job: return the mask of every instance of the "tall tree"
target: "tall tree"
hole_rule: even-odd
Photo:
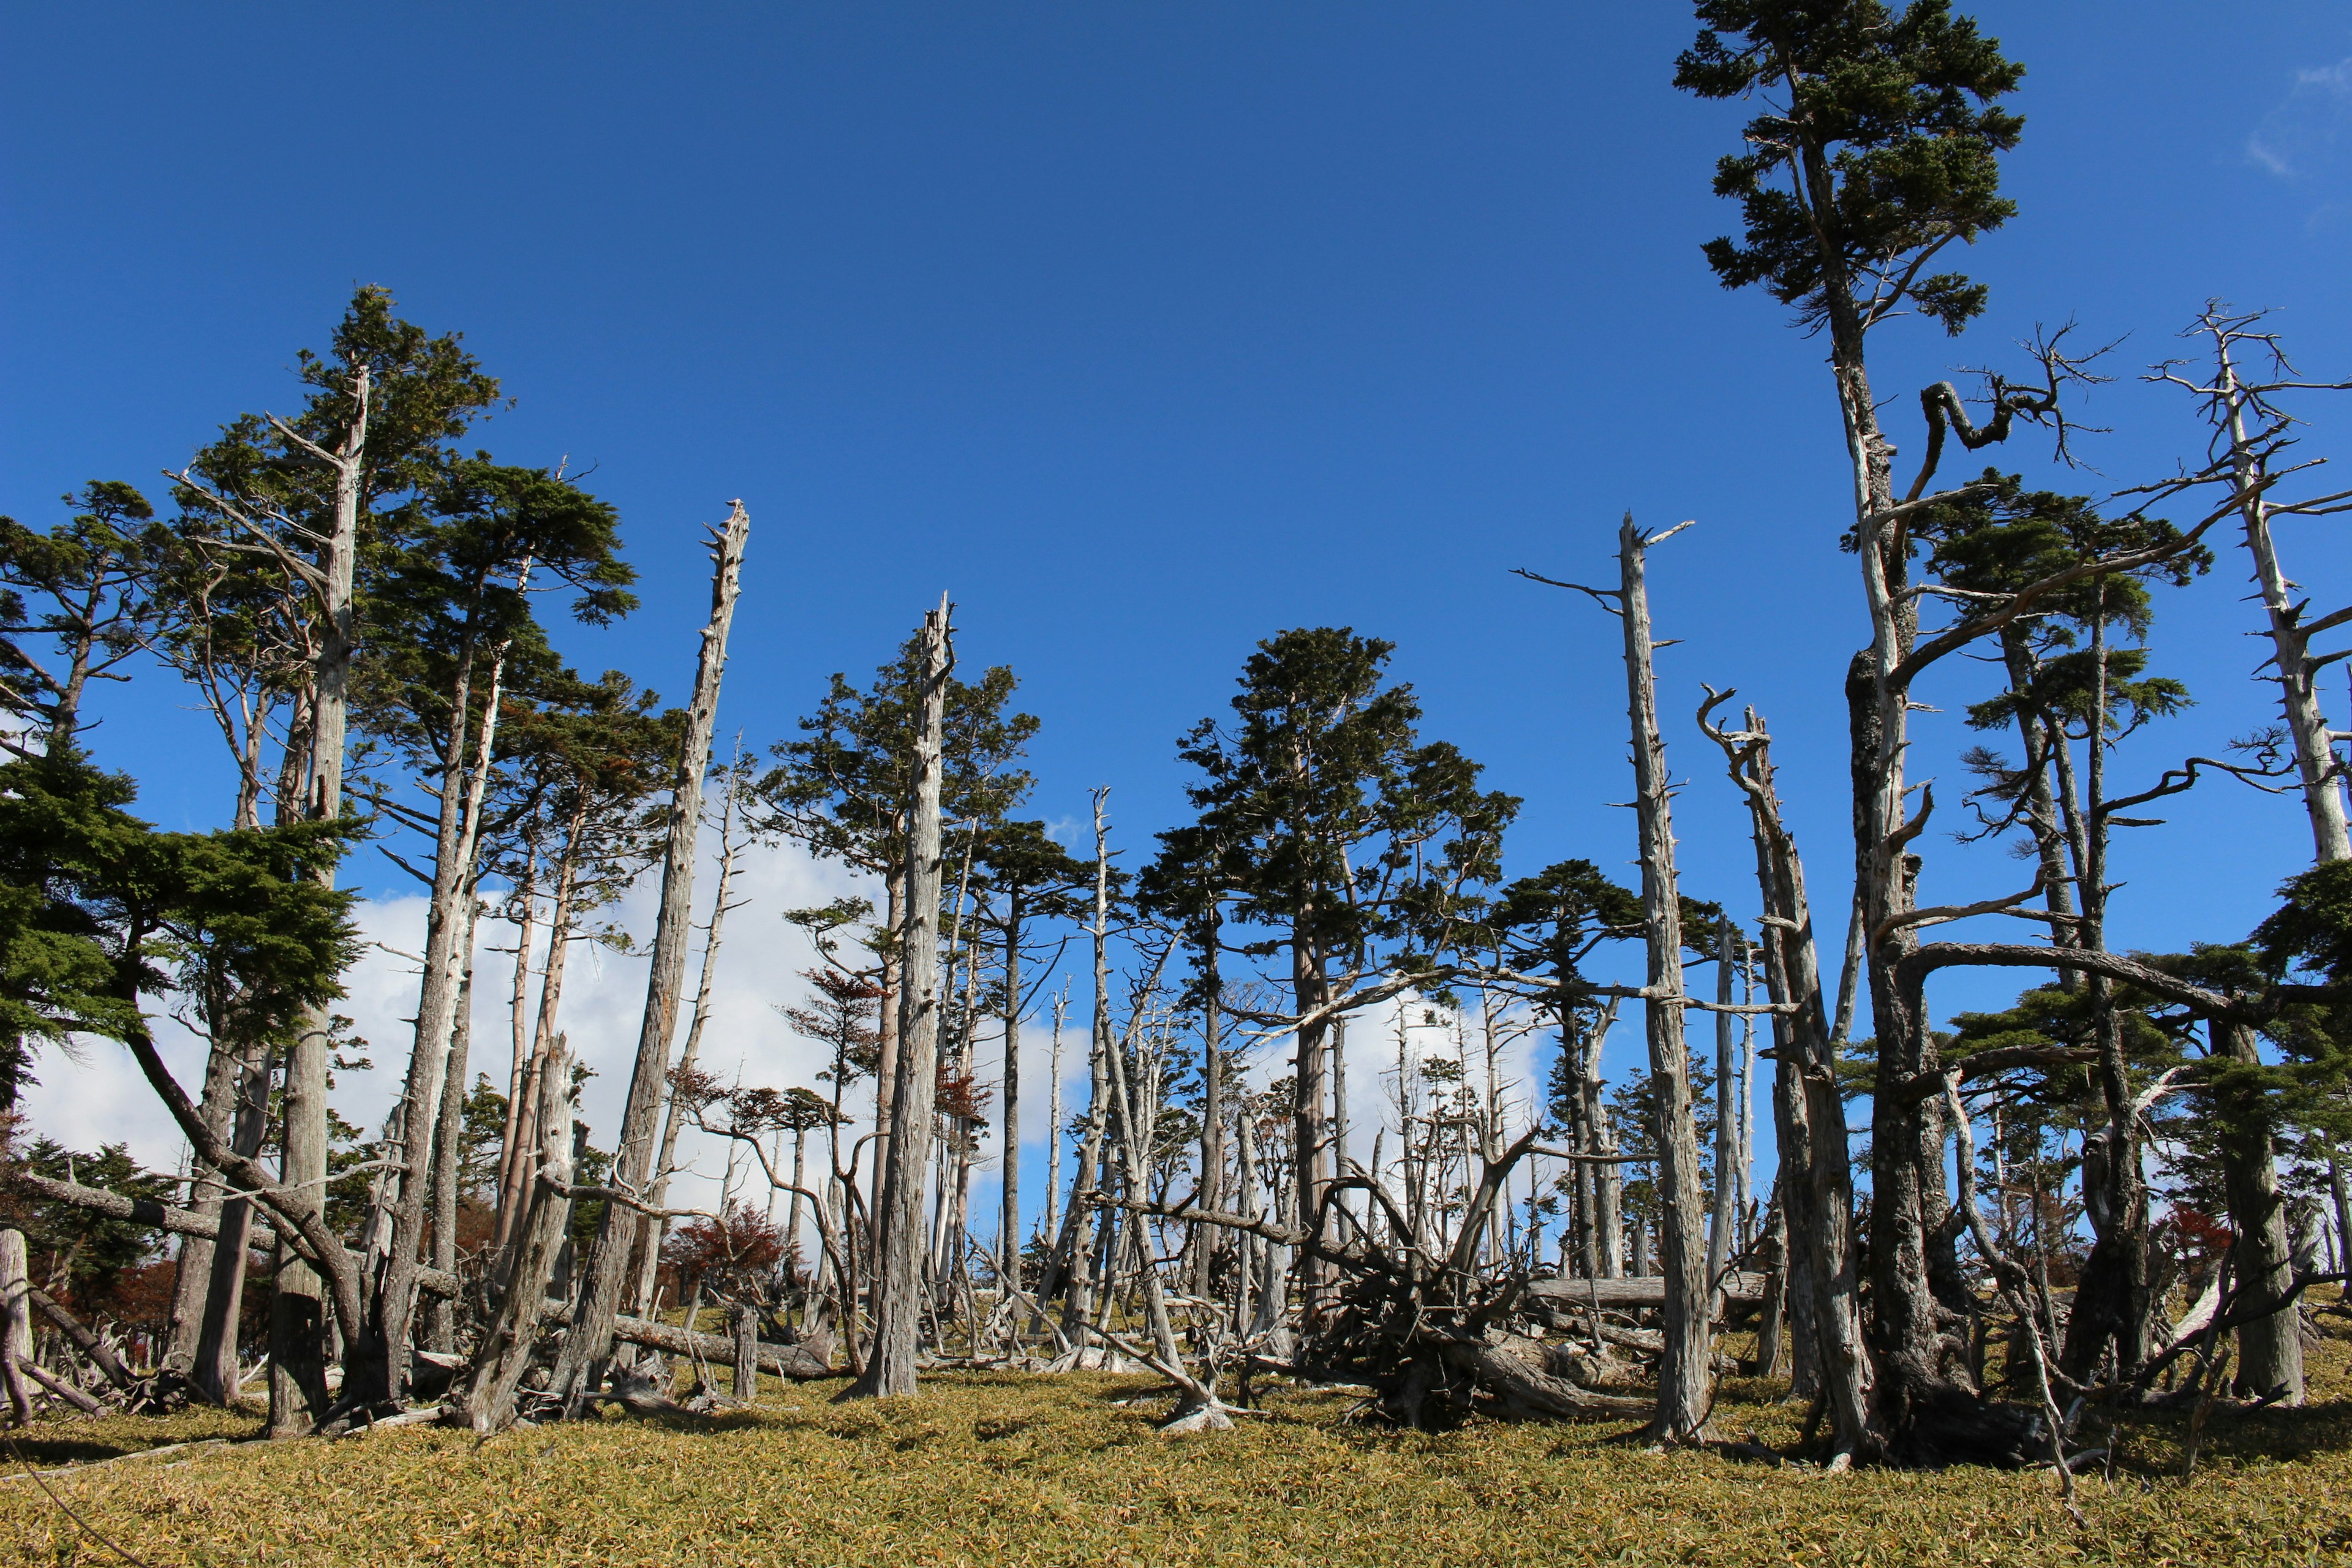
[[[1202,776],[1186,791],[1203,831],[1220,847],[1223,874],[1236,895],[1235,921],[1260,929],[1234,949],[1249,956],[1286,956],[1297,1044],[1295,1125],[1297,1223],[1312,1232],[1327,1222],[1323,1201],[1336,1171],[1329,1118],[1330,1023],[1337,1015],[1404,990],[1469,934],[1475,889],[1498,879],[1501,835],[1519,805],[1516,797],[1477,789],[1480,768],[1448,742],[1419,740],[1420,706],[1408,685],[1389,682],[1385,668],[1394,645],[1330,627],[1287,630],[1264,641],[1244,664],[1229,726],[1206,719],[1183,738],[1179,755]],[[1310,1293],[1322,1283],[1322,1265],[1310,1251],[1304,1265]]]
[[[997,1000],[1002,1036],[1003,1173],[996,1261],[1002,1278],[1019,1282],[1022,1245],[1020,1183],[1021,1025],[1033,994],[1051,973],[1024,980],[1024,946],[1039,921],[1077,919],[1081,907],[1077,895],[1087,880],[1088,869],[1049,837],[1042,821],[1007,821],[989,826],[977,838],[974,879],[982,921],[993,935],[1001,960]]]
[[[749,516],[737,500],[725,524],[710,531],[709,548],[713,567],[710,613],[700,637],[696,683],[673,778],[664,838],[663,879],[638,1045],[614,1157],[612,1183],[625,1194],[644,1194],[651,1179],[659,1105],[667,1076],[690,933],[694,855],[731,623],[740,589],[740,572],[749,532]],[[599,1226],[588,1279],[550,1386],[569,1411],[577,1411],[594,1392],[612,1352],[614,1322],[636,1247],[648,1243],[650,1220],[639,1210],[608,1203]]]
[[[242,415],[174,478],[185,513],[210,521],[215,548],[259,555],[283,572],[310,656],[286,772],[307,820],[332,822],[341,817],[352,662],[359,641],[360,560],[387,531],[383,521],[436,472],[446,447],[498,402],[498,386],[453,333],[436,338],[396,316],[390,291],[372,284],[357,289],[325,353],[299,352],[299,376],[310,392],[294,416]],[[319,1279],[282,1227],[271,1328],[271,1433],[290,1436],[306,1430],[326,1405]],[[327,1081],[334,1019],[321,1005],[289,1049],[280,1167],[286,1190],[322,1213],[329,1157]],[[362,1362],[375,1342],[353,1323],[345,1336],[346,1378],[356,1388],[377,1375]]]
[[[359,664],[362,721],[387,735],[415,761],[432,809],[410,815],[381,796],[379,800],[430,834],[429,896],[422,982],[402,1107],[403,1173],[389,1184],[390,1256],[379,1277],[374,1309],[380,1398],[394,1398],[403,1385],[429,1209],[427,1182],[446,1095],[464,976],[471,964],[488,785],[507,678],[549,670],[553,660],[529,605],[531,581],[574,589],[572,615],[589,625],[604,623],[634,605],[625,585],[635,575],[618,557],[618,514],[551,471],[500,466],[480,458],[453,461],[425,487],[416,521],[381,574],[371,601],[384,629]]]
[[[888,1126],[897,1080],[899,974],[906,952],[898,934],[910,914],[904,879],[920,724],[922,642],[919,634],[860,692],[836,671],[817,711],[799,721],[803,738],[775,745],[776,765],[760,784],[767,816],[761,826],[806,846],[812,852],[877,876],[885,889],[880,983],[884,991],[875,1126]],[[974,824],[996,821],[1025,796],[1033,780],[1013,765],[1038,727],[1034,716],[1005,710],[1018,684],[1010,668],[996,665],[970,683],[949,678],[942,718],[942,821]]]
[[[941,886],[941,825],[946,699],[954,661],[948,601],[943,596],[940,607],[929,614],[917,643],[920,652],[912,796],[906,815],[905,923],[898,947],[900,963],[898,1059],[884,1068],[897,1073],[875,1221],[874,1340],[863,1373],[842,1395],[845,1398],[905,1396],[914,1393],[921,1302],[919,1268],[924,1250],[922,1215],[932,1138],[941,1016],[938,922]]]

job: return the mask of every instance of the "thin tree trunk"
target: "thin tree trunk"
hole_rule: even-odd
[[[719,867],[712,911],[706,927],[706,943],[687,1037],[673,1077],[690,1071],[697,1064],[701,1038],[709,1018],[717,961],[740,847],[735,839],[735,773],[731,768],[721,811]],[[672,1221],[666,1213],[660,1219],[644,1221],[646,1234],[639,1245],[639,1270],[623,1308],[628,1315],[644,1315],[652,1294],[662,1247],[668,1237]],[[656,1210],[665,1210],[683,1120],[675,1085],[671,1086],[647,1204]],[[800,1197],[793,1195],[795,1217]]]
[[[436,1134],[431,1200],[433,1230],[432,1266],[441,1272],[455,1275],[457,1266],[458,1188],[465,1132],[464,1113],[469,1060],[471,998],[474,940],[479,910],[473,903],[477,895],[469,890],[465,918],[467,930],[461,944],[464,954],[453,1026],[449,1065],[445,1078]],[[457,1300],[436,1297],[425,1301],[422,1336],[425,1348],[444,1355],[457,1350]]]
[[[180,1252],[162,1365],[185,1374],[194,1366],[211,1280],[215,1241],[192,1236],[184,1238]],[[199,1103],[199,1115],[215,1137],[228,1138],[241,1085],[240,1054],[215,1039],[208,1053],[205,1079]],[[193,1177],[187,1206],[190,1211],[216,1220],[222,1209],[224,1184],[215,1170],[192,1154],[190,1164]]]
[[[414,1043],[404,1090],[400,1175],[390,1209],[390,1252],[378,1282],[373,1315],[378,1353],[370,1358],[373,1385],[357,1391],[373,1401],[398,1399],[405,1382],[416,1301],[415,1283],[428,1218],[433,1147],[454,1038],[460,984],[473,934],[471,901],[480,840],[482,803],[492,759],[508,644],[491,647],[487,685],[472,748],[467,743],[472,710],[470,650],[459,660],[444,750],[432,894],[427,912],[428,929]]]
[[[232,1405],[237,1397],[240,1373],[238,1342],[252,1215],[251,1199],[235,1196],[219,1206],[219,1224],[192,1379],[212,1400]],[[248,1160],[258,1153],[266,1139],[270,1055],[267,1046],[257,1043],[246,1047],[236,1070],[237,1092],[230,1146]]]
[[[1727,1270],[1735,1249],[1734,1230],[1739,1211],[1736,1173],[1738,1162],[1738,1104],[1736,1094],[1736,1016],[1725,1010],[1716,1013],[1716,1069],[1715,1188],[1706,1255],[1706,1276],[1711,1292]],[[1733,1003],[1732,947],[1735,931],[1727,914],[1717,918],[1717,1001],[1726,1007]]]
[[[655,1150],[656,1121],[667,1077],[691,928],[692,883],[705,770],[709,760],[731,619],[740,593],[741,563],[748,537],[749,517],[739,500],[711,542],[714,570],[710,615],[700,638],[696,686],[673,781],[667,818],[662,887],[638,1044],[615,1149],[613,1184],[625,1192],[642,1193],[649,1184]],[[608,1202],[598,1231],[590,1275],[550,1387],[573,1415],[593,1391],[613,1352],[613,1322],[629,1278],[632,1243],[642,1237],[640,1215]]]
[[[354,590],[363,470],[371,398],[369,366],[360,360],[350,366],[353,413],[340,447],[328,457],[335,476],[333,529],[320,550],[313,591],[319,615],[305,710],[309,746],[304,816],[321,822],[340,819],[346,756],[349,674],[356,637]],[[306,1434],[329,1408],[324,1360],[327,1317],[320,1276],[285,1239],[277,1251],[271,1312],[268,1434],[274,1437]],[[323,1215],[330,1146],[326,1096],[334,1017],[331,1005],[310,1009],[288,1053],[282,1108],[280,1176],[287,1200],[311,1216]],[[350,1334],[342,1345],[346,1384],[369,1380],[367,1335]],[[330,862],[314,874],[331,887],[335,873]]]
[[[949,605],[944,596],[940,608],[927,616],[922,642],[921,724],[914,758],[913,806],[907,847],[907,908],[901,942],[898,1049],[881,1200],[876,1212],[877,1272],[875,1279],[873,1346],[862,1373],[842,1398],[907,1396],[914,1394],[921,1309],[920,1275],[924,1237],[922,1207],[932,1140],[940,1016],[938,918],[941,886],[940,822],[945,693],[953,661]]]
[[[1018,1288],[1021,1269],[1020,1195],[1020,1016],[1022,1008],[1020,944],[1023,921],[1021,889],[1016,880],[1007,890],[1007,912],[1004,923],[1004,999],[1002,1017],[1003,1037],[1002,1092],[1003,1098],[1002,1184],[998,1236],[997,1262],[1001,1288],[1006,1281]]]
[[[478,1435],[488,1436],[512,1425],[517,1390],[530,1363],[551,1279],[564,1239],[572,1202],[557,1189],[567,1187],[572,1179],[572,1125],[576,1110],[572,1058],[560,1043],[541,1058],[539,1099],[543,1110],[530,1184],[529,1213],[519,1229],[514,1268],[478,1349],[468,1376],[465,1406],[467,1422]]]
[[[1816,1375],[1828,1384],[1832,1454],[1854,1457],[1871,1443],[1872,1369],[1863,1332],[1848,1135],[1801,858],[1782,818],[1766,725],[1753,709],[1747,710],[1744,734],[1728,735],[1706,721],[1709,701],[1700,720],[1727,755],[1732,778],[1749,804],[1764,919],[1762,944],[1769,994],[1780,1011],[1774,1014],[1777,1067],[1774,1092],[1781,1174],[1777,1185],[1790,1236],[1790,1318],[1797,1332],[1792,1384],[1811,1394]]]
[[[2242,1310],[2257,1310],[2284,1300],[2294,1272],[2284,1197],[2277,1176],[2273,1139],[2261,1089],[2225,1085],[2220,1094],[2224,1173],[2234,1237],[2231,1253]],[[2300,1406],[2305,1395],[2299,1310],[2291,1304],[2239,1326],[2236,1389],[2249,1397],[2264,1397],[2281,1390],[2274,1403]],[[2208,1022],[2215,1056],[2243,1068],[2259,1068],[2260,1057],[2252,1026],[2217,1019]]]
[[[530,1163],[537,1145],[538,1088],[545,1080],[537,1067],[562,1038],[557,1026],[569,952],[578,914],[578,879],[587,805],[583,795],[568,823],[557,866],[556,883],[550,911],[548,949],[541,973],[540,999],[530,1051],[522,1077],[521,1107],[515,1119],[515,1131],[506,1146],[508,1157],[502,1170],[498,1230],[493,1244],[501,1254],[509,1247],[530,1201]]]
[[[1656,709],[1652,640],[1644,571],[1646,549],[1657,541],[1642,534],[1628,513],[1621,528],[1621,617],[1623,628],[1641,849],[1647,961],[1644,997],[1657,1142],[1661,1221],[1660,1249],[1665,1293],[1654,1432],[1675,1442],[1699,1442],[1712,1398],[1712,1364],[1704,1237],[1700,1226],[1704,1198],[1691,1106],[1681,961],[1682,940],[1668,776]]]

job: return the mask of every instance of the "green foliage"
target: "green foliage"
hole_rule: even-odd
[[[31,1279],[52,1294],[71,1300],[87,1300],[109,1295],[124,1271],[155,1255],[160,1239],[152,1228],[66,1204],[11,1195],[7,1200],[7,1223],[26,1233]],[[169,1177],[142,1170],[122,1142],[103,1145],[96,1153],[74,1152],[41,1136],[21,1153],[21,1166],[33,1173],[56,1180],[70,1180],[125,1195],[174,1201],[175,1184]]]
[[[1445,742],[1421,742],[1416,729],[1421,711],[1409,686],[1386,680],[1391,643],[1327,627],[1286,631],[1264,641],[1245,663],[1229,729],[1205,719],[1184,738],[1179,754],[1203,776],[1186,792],[1242,921],[1275,931],[1239,949],[1261,956],[1286,946],[1312,960],[1369,966],[1377,949],[1399,966],[1477,939],[1478,888],[1498,879],[1502,834],[1520,805],[1513,795],[1478,791],[1479,766]]]
[[[1720,237],[1704,247],[1709,265],[1727,289],[1759,284],[1811,326],[1830,322],[1843,336],[1908,306],[1956,333],[1983,308],[1987,289],[1957,272],[1924,273],[1927,263],[1948,245],[2000,227],[2016,209],[1999,191],[1998,155],[2015,146],[2024,122],[1994,103],[2016,88],[2024,72],[1943,0],[1916,0],[1895,14],[1876,0],[1700,0],[1696,11],[1705,29],[1677,61],[1675,85],[1706,100],[1763,98],[1768,107],[1744,128],[1750,151],[1718,161],[1714,192],[1742,205],[1745,241]]]
[[[919,721],[921,637],[909,638],[863,692],[836,671],[817,710],[798,722],[804,738],[778,743],[772,749],[777,763],[758,785],[767,826],[807,845],[814,853],[871,870],[888,871],[903,856],[907,814],[911,810],[915,743]],[[943,822],[992,823],[1025,797],[1034,780],[1014,765],[1039,726],[1034,716],[1004,710],[1019,683],[1008,666],[989,667],[974,683],[949,678],[945,693],[941,806]]]
[[[0,763],[0,1024],[21,1037],[55,1039],[75,1031],[120,1039],[144,1026],[138,996],[172,989],[207,997],[211,1016],[235,1016],[241,1040],[284,1041],[304,1010],[341,994],[338,976],[358,950],[347,913],[352,896],[320,885],[310,873],[340,854],[346,829],[340,824],[310,823],[200,834],[159,832],[127,811],[135,793],[128,779],[101,772],[69,750],[57,756]]]
[[[43,535],[8,517],[0,517],[0,714],[46,731],[48,750],[69,739],[79,724],[79,711],[89,679],[126,679],[112,670],[138,648],[157,611],[150,585],[155,546],[145,526],[154,515],[144,497],[128,483],[95,480],[61,500],[78,513]],[[37,642],[48,643],[53,656],[40,658]]]

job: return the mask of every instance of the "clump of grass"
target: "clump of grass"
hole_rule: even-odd
[[[1255,1568],[1396,1563],[1981,1563],[2274,1564],[2352,1559],[2352,1384],[2341,1339],[2314,1353],[2314,1404],[2300,1411],[2219,1412],[2207,1428],[2194,1482],[2175,1481],[2181,1419],[2135,1419],[2116,1432],[2116,1479],[2084,1478],[2082,1527],[2066,1518],[2047,1473],[1818,1473],[1738,1464],[1714,1454],[1647,1452],[1615,1426],[1474,1425],[1440,1435],[1390,1432],[1346,1419],[1356,1400],[1341,1392],[1278,1391],[1234,1432],[1171,1441],[1156,1436],[1150,1378],[967,1373],[937,1378],[911,1401],[834,1406],[827,1384],[770,1391],[754,1409],[695,1423],[599,1422],[517,1430],[481,1445],[459,1433],[411,1427],[339,1442],[254,1443],[115,1466],[54,1484],[95,1526],[153,1563],[389,1563],[832,1564],[1232,1563]],[[26,1482],[0,1486],[0,1562],[97,1562],[107,1557]],[[101,1422],[42,1431],[38,1442],[130,1447],[251,1431],[252,1420],[214,1413],[160,1423]],[[1729,1383],[1715,1412],[1717,1429],[1788,1442],[1802,1415],[1753,1380]]]

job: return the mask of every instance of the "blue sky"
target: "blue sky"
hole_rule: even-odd
[[[1393,639],[1429,719],[1528,803],[1512,862],[1631,859],[1615,628],[1587,604],[1507,575],[1603,574],[1618,514],[1699,521],[1654,563],[1664,681],[1688,890],[1753,903],[1742,815],[1686,721],[1701,680],[1738,686],[1769,715],[1821,909],[1842,910],[1845,805],[1839,674],[1865,630],[1843,528],[1842,450],[1821,355],[1766,298],[1719,290],[1697,250],[1736,217],[1706,184],[1741,114],[1671,90],[1672,58],[1693,29],[1680,6],[1344,5],[19,7],[0,78],[0,511],[47,522],[58,493],[95,476],[152,480],[237,411],[290,405],[293,350],[321,342],[353,283],[383,282],[420,324],[459,331],[520,403],[478,435],[504,460],[571,463],[622,510],[646,603],[623,627],[566,636],[576,660],[681,692],[707,592],[698,530],[743,496],[755,525],[722,724],[760,744],[786,733],[833,669],[870,670],[945,587],[957,597],[964,659],[1013,665],[1038,715],[1036,814],[1069,821],[1103,782],[1129,843],[1175,818],[1174,736],[1223,704],[1249,646],[1281,626],[1336,622]],[[2270,307],[2308,370],[2352,375],[2352,25],[2338,5],[2002,5],[1973,9],[2026,66],[2024,143],[2006,167],[2021,215],[1965,259],[1993,288],[1990,311],[1958,342],[1906,322],[1882,334],[1874,371],[1904,440],[1913,391],[1965,365],[2016,363],[2011,340],[2074,316],[2090,337],[2130,336],[2090,409],[2099,475],[2053,477],[2030,437],[2000,458],[2040,482],[2089,490],[2155,478],[2199,448],[2182,405],[2129,378],[2209,295]],[[2116,941],[2161,946],[2241,934],[2308,847],[2293,804],[2210,786],[2126,847]],[[2126,772],[2218,745],[2264,718],[2238,559],[2160,607],[2158,657],[2204,703],[2126,754]],[[203,731],[160,680],[107,695],[100,755],[143,778],[149,812],[172,824],[219,821],[228,798]],[[1926,895],[1939,902],[2022,884],[2011,861],[1933,844]],[[2290,565],[2330,606],[2352,591],[2337,523],[2291,536]],[[1956,778],[1957,721],[1928,717],[1914,775]],[[2315,407],[2309,454],[2339,451],[2347,408]],[[1985,689],[1958,666],[1927,696],[1952,713]],[[1938,1011],[1991,999],[2000,979],[1945,985]]]

